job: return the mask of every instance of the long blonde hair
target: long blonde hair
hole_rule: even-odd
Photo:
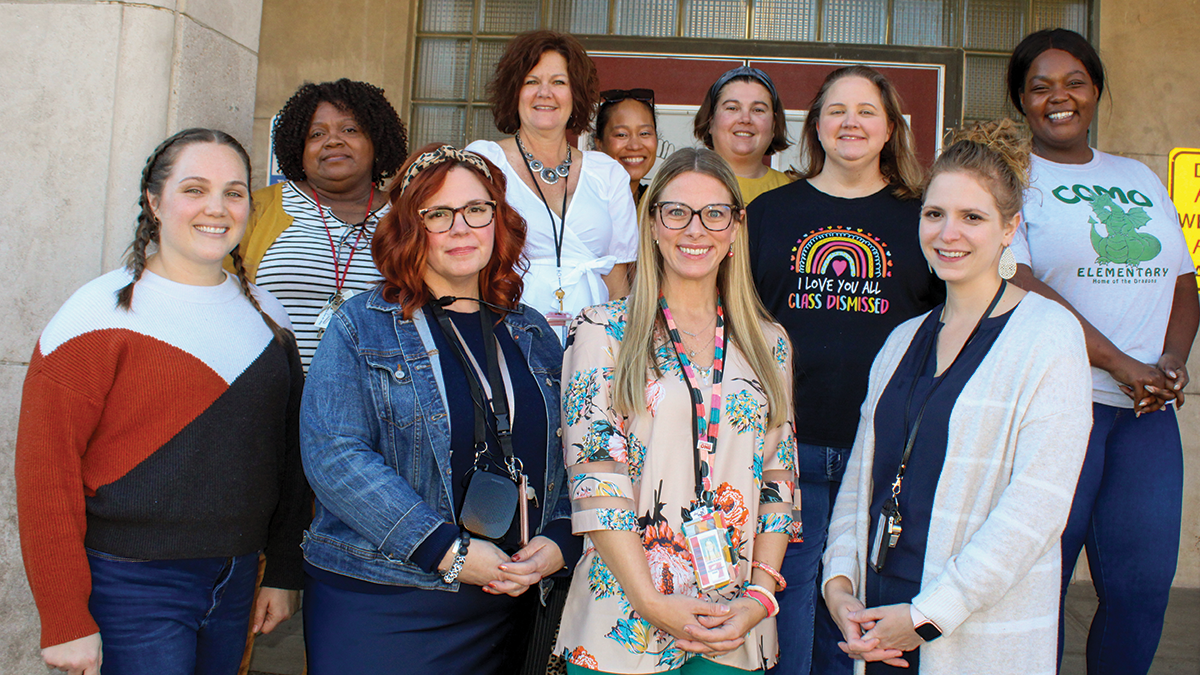
[[[664,278],[664,262],[655,240],[655,222],[651,211],[667,185],[684,173],[694,172],[715,178],[726,187],[736,208],[734,227],[744,226],[744,205],[736,178],[726,162],[713,150],[686,148],[674,153],[661,165],[638,209],[639,229],[638,271],[627,304],[623,346],[617,357],[614,375],[613,391],[615,408],[624,415],[635,415],[645,409],[646,372],[651,369],[661,377],[655,357],[656,336],[666,332],[659,308],[659,298]],[[763,322],[774,322],[760,301],[754,287],[749,264],[748,238],[743,230],[733,241],[732,257],[722,258],[716,280],[723,304],[726,346],[735,343],[748,362],[763,388],[769,408],[768,427],[776,427],[787,419],[786,403],[788,381],[775,362],[773,350],[763,331]]]

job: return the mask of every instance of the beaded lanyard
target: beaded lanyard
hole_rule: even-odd
[[[720,298],[717,299],[714,344],[714,357],[712,369],[712,384],[711,407],[705,424],[705,407],[702,393],[698,385],[699,381],[694,368],[686,353],[679,330],[674,321],[664,296],[660,295],[660,306],[679,361],[689,388],[693,405],[694,464],[696,475],[696,493],[702,504],[706,503],[705,494],[712,491],[711,472],[702,469],[708,465],[700,456],[703,449],[705,456],[713,454],[719,430],[721,401],[721,384],[723,375],[724,339],[723,307]]]

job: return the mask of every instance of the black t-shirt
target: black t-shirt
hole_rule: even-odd
[[[845,199],[822,193],[804,179],[763,194],[748,206],[748,229],[752,271],[759,295],[766,307],[791,336],[796,371],[794,400],[797,440],[802,443],[847,448],[853,445],[861,404],[865,396],[871,363],[894,327],[944,301],[945,285],[930,270],[918,241],[920,201],[896,199],[889,187],[867,197]]]

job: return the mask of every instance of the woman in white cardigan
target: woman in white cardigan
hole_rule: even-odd
[[[919,672],[923,675],[979,673],[1053,674],[1055,670],[1060,573],[1059,537],[1068,515],[1091,424],[1090,377],[1082,329],[1074,316],[1054,302],[1006,283],[1014,268],[1008,248],[1017,227],[1029,163],[1028,151],[1009,122],[978,125],[962,132],[934,165],[923,203],[919,236],[926,259],[948,286],[945,306],[898,326],[874,361],[852,456],[833,512],[825,558],[824,595],[844,635],[843,650],[858,660],[856,673]]]

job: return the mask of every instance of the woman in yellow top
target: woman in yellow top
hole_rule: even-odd
[[[760,69],[742,65],[724,73],[710,88],[694,120],[694,136],[707,147],[714,150],[729,164],[735,175],[745,204],[751,203],[758,195],[791,182],[787,175],[764,164],[764,158],[787,148],[785,111],[771,78]]]

